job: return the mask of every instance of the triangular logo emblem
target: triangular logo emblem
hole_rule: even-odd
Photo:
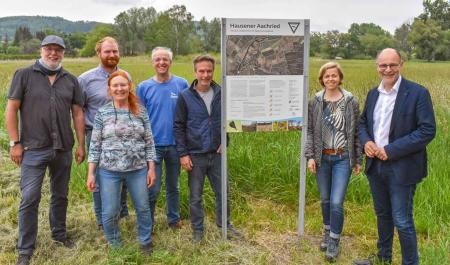
[[[295,33],[298,28],[300,24],[300,22],[288,22],[288,24],[292,32],[295,34]]]

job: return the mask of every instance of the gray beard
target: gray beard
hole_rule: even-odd
[[[58,70],[62,67],[61,63],[57,66],[53,68],[47,65],[41,57],[39,60],[39,63],[45,68],[49,70],[54,71]]]

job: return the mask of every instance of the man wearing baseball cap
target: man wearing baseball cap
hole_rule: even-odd
[[[76,162],[80,164],[84,159],[84,119],[82,107],[83,101],[83,96],[76,77],[63,69],[61,62],[64,57],[65,44],[62,38],[54,35],[49,35],[42,40],[40,52],[41,57],[31,66],[17,70],[14,75],[9,91],[6,109],[6,125],[10,140],[10,157],[13,162],[20,167],[20,179],[21,199],[18,215],[19,232],[18,241],[18,248],[19,256],[16,264],[21,265],[29,264],[35,247],[38,225],[38,212],[42,185],[46,169],[49,171],[51,198],[50,204],[49,219],[53,241],[70,249],[76,245],[66,235],[66,215],[68,203],[67,199],[74,140],[71,124],[72,119],[78,144],[75,153]],[[18,114],[20,110],[20,131]]]
[[[63,39],[58,36],[52,35],[47,35],[43,40],[41,44],[41,46],[45,46],[53,44],[57,45],[64,49],[65,49],[65,45]]]

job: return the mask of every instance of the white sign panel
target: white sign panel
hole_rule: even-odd
[[[227,76],[227,86],[232,89],[227,89],[227,102],[229,102],[227,117],[230,120],[270,121],[277,120],[287,120],[299,117],[302,117],[302,110],[301,106],[303,95],[302,90],[299,90],[303,83],[303,76],[275,76],[270,75],[266,76]]]
[[[224,45],[225,51],[223,59],[225,64],[226,104],[226,115],[228,123],[228,131],[260,131],[283,130],[299,130],[303,115],[304,78],[305,20],[243,19],[225,19],[223,32],[225,33]]]

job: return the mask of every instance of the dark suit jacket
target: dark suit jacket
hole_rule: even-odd
[[[408,185],[420,182],[427,174],[427,162],[426,145],[434,138],[436,131],[436,127],[435,118],[430,95],[427,89],[420,85],[402,78],[399,88],[393,111],[391,125],[389,135],[389,144],[384,147],[394,172],[394,182],[398,184]],[[369,91],[359,125],[359,138],[363,146],[369,141],[374,141],[374,126],[373,113],[379,94],[377,86]],[[367,157],[365,171],[369,175],[372,169],[371,166],[374,159]]]

